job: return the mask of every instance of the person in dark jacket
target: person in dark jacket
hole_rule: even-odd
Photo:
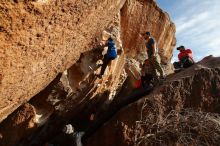
[[[142,35],[144,39],[146,48],[147,48],[148,59],[149,59],[155,71],[153,72],[155,73],[154,76],[157,76],[156,72],[157,70],[160,74],[160,78],[163,79],[165,78],[165,74],[163,69],[160,63],[158,58],[159,56],[158,51],[157,44],[154,38],[152,37],[150,32],[145,32],[147,33],[143,33]]]
[[[111,37],[106,41],[104,42],[103,46],[107,46],[108,48],[107,52],[104,56],[103,63],[102,65],[100,74],[97,76],[100,77],[101,79],[102,75],[104,75],[105,70],[110,62],[115,59],[117,58],[117,49],[114,41]]]

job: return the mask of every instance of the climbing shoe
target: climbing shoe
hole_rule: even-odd
[[[102,77],[102,75],[98,74],[96,74],[96,78],[97,76],[100,80]]]
[[[74,127],[70,124],[68,124],[64,126],[63,131],[65,134],[70,134],[74,133]]]
[[[73,138],[75,142],[76,146],[83,146],[82,143],[82,136],[86,133],[84,132],[76,132],[73,134]]]

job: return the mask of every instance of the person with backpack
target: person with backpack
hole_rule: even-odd
[[[165,79],[165,75],[164,70],[163,70],[158,58],[159,56],[157,48],[157,44],[154,38],[152,37],[150,32],[145,32],[147,33],[143,33],[142,35],[144,39],[145,43],[145,45],[147,49],[148,58],[153,67],[154,71],[154,77],[155,77],[159,76],[157,74],[157,70],[160,74],[160,79]]]
[[[149,59],[146,59],[143,64],[141,68],[141,83],[142,87],[146,87],[151,86],[155,83],[152,81],[156,80],[157,76],[154,76],[155,72],[155,70],[152,65]]]
[[[98,76],[99,78],[103,77],[101,76],[104,75],[105,70],[109,63],[113,60],[117,58],[117,49],[114,41],[110,36],[107,41],[104,41],[103,46],[107,46],[108,48],[107,52],[104,56],[103,63],[102,65],[100,74]]]
[[[138,89],[139,88],[144,87],[142,88],[153,87],[155,82],[154,82],[156,79],[154,75],[154,70],[152,65],[151,64],[149,59],[146,59],[142,65],[139,67],[141,68],[140,77],[138,80],[136,80],[134,88]]]
[[[177,70],[183,68],[187,68],[191,66],[195,63],[193,59],[193,57],[192,50],[190,49],[185,49],[185,47],[183,46],[179,46],[181,47],[177,47],[177,50],[181,51],[180,52],[178,55],[179,62],[174,62],[174,64],[173,64],[175,69]]]

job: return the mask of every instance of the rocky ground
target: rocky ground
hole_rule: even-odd
[[[83,143],[90,146],[97,145],[121,146],[126,145],[219,145],[219,100],[220,94],[219,69],[220,59],[210,56],[188,69],[174,75],[170,61],[172,57],[172,52],[176,42],[175,37],[175,26],[165,12],[159,8],[154,0],[98,0],[91,2],[87,0],[65,0],[61,1],[39,0],[2,0],[0,4],[0,63],[0,119],[0,146],[13,146],[44,145],[48,143],[68,145],[74,142],[61,132],[66,124],[72,124],[75,131],[89,131],[90,135],[83,139]],[[169,75],[163,85],[155,87],[153,91],[149,90],[142,92],[133,91],[135,81],[139,78],[140,72],[139,65],[146,56],[144,44],[139,34],[149,29],[158,42],[160,56],[163,67]],[[100,79],[96,76],[100,71],[101,60],[107,49],[98,45],[102,39],[106,39],[109,35],[113,37],[117,46],[119,56],[107,68],[104,76]]]
[[[151,94],[124,108],[119,112],[89,139],[87,145],[125,146],[142,145],[215,145],[219,145],[220,139],[220,112],[219,108],[220,104],[220,58],[209,56],[204,59],[193,66],[179,73],[169,75],[164,84],[154,89],[154,90]]]

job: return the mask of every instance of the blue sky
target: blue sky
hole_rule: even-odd
[[[195,60],[198,61],[208,55],[220,56],[220,0],[163,0],[156,0],[158,4],[164,11],[168,12],[173,22],[175,23],[176,27],[177,46],[183,45],[187,48],[189,48],[193,50]],[[174,50],[174,56],[173,60],[177,60],[176,55],[177,57],[178,51]]]

